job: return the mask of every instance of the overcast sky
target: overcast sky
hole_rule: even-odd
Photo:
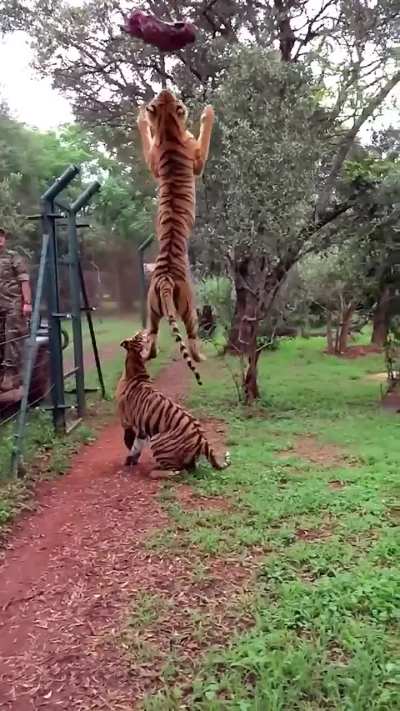
[[[68,102],[62,96],[52,89],[50,79],[39,79],[30,65],[32,55],[23,33],[17,32],[0,41],[0,95],[6,99],[15,118],[28,124],[44,130],[55,128],[60,124],[73,120],[72,112]]]
[[[32,53],[27,43],[25,33],[19,32],[8,36],[0,42],[0,97],[4,97],[8,103],[14,117],[19,120],[43,130],[53,129],[63,123],[73,120],[71,108],[67,100],[52,88],[50,79],[40,79],[31,67]],[[390,124],[399,125],[399,113],[390,106],[396,95],[398,100],[400,96],[399,86],[389,97],[383,120],[379,119],[373,123],[376,127]]]

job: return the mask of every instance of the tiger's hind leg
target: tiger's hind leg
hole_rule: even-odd
[[[156,479],[163,478],[172,478],[183,472],[187,467],[187,462],[193,460],[193,453],[187,452],[181,436],[175,436],[170,432],[166,432],[152,438],[150,445],[154,460],[154,471],[149,476]]]
[[[145,361],[156,358],[158,353],[157,346],[157,340],[159,328],[159,324],[162,317],[162,309],[160,299],[158,294],[152,285],[150,285],[147,307],[148,317],[148,324],[147,331],[148,343],[143,355],[144,362]]]
[[[178,311],[185,327],[188,339],[188,348],[192,359],[196,362],[206,361],[206,357],[200,352],[200,344],[198,336],[198,319],[193,296],[190,286],[186,283],[180,287],[178,297]]]

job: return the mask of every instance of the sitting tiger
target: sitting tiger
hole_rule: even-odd
[[[174,336],[179,345],[181,353],[200,385],[201,380],[193,361],[198,362],[204,359],[199,350],[198,337],[198,323],[190,277],[187,249],[187,242],[195,220],[195,176],[201,175],[208,157],[215,110],[209,105],[202,112],[200,133],[198,140],[186,129],[187,109],[170,91],[164,90],[140,112],[137,121],[145,160],[151,172],[159,184],[159,195],[156,231],[160,247],[148,294],[148,315],[149,343],[145,359],[157,357],[157,338],[160,320],[164,315],[168,320]],[[177,323],[177,313],[181,318],[187,331],[189,352],[183,342]]]
[[[133,337],[122,341],[121,346],[127,351],[124,372],[119,382],[116,393],[119,417],[124,431],[124,441],[130,452],[125,464],[132,466],[138,463],[143,446],[148,439],[157,469],[168,471],[166,477],[183,470],[191,471],[195,469],[196,461],[201,455],[205,456],[214,468],[220,470],[230,465],[230,455],[226,453],[224,463],[219,463],[215,453],[207,441],[200,423],[187,411],[155,388],[145,367],[143,353],[148,343],[148,336],[146,332],[139,332]]]

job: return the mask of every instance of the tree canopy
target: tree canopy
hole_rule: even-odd
[[[77,119],[85,129],[86,140],[78,142],[80,150],[90,148],[91,160],[108,172],[99,207],[104,234],[117,232],[124,238],[149,231],[154,186],[144,178],[135,125],[137,106],[165,84],[178,91],[192,108],[211,100],[216,106],[218,122],[213,141],[212,154],[198,202],[199,208],[195,239],[190,242],[192,254],[203,254],[210,264],[228,248],[230,268],[236,291],[236,307],[230,342],[235,351],[251,353],[254,368],[258,327],[294,265],[307,256],[327,252],[340,264],[340,244],[352,253],[351,268],[359,263],[359,247],[373,259],[394,236],[398,226],[397,169],[398,139],[395,131],[373,136],[368,152],[359,142],[360,131],[392,100],[400,79],[399,54],[399,10],[397,0],[231,0],[145,1],[139,6],[168,21],[179,18],[192,21],[199,29],[196,44],[171,56],[129,38],[119,30],[126,11],[133,9],[120,0],[90,0],[76,4],[43,0],[6,0],[0,26],[3,31],[23,30],[28,31],[37,70],[71,101]]]

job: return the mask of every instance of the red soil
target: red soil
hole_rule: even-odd
[[[179,573],[180,559],[175,560],[171,571],[171,561],[152,555],[143,544],[150,532],[166,525],[166,517],[155,498],[161,484],[146,477],[151,465],[149,453],[144,452],[141,464],[132,472],[123,469],[125,453],[119,424],[112,424],[105,428],[94,445],[84,447],[73,460],[69,474],[62,479],[41,484],[37,493],[38,511],[20,517],[6,547],[0,573],[0,708],[9,711],[57,710],[133,709],[135,700],[135,679],[117,644],[112,640],[133,595],[140,589],[168,590]],[[175,400],[183,396],[190,374],[180,360],[170,365],[159,378],[158,385]],[[191,499],[187,489],[182,498]]]

